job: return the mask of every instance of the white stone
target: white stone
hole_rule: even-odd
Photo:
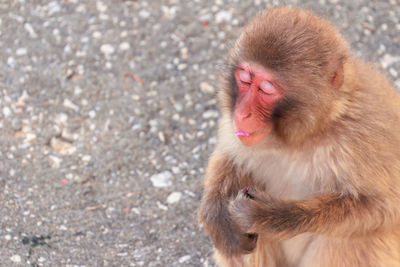
[[[172,171],[175,175],[176,174],[180,173],[180,171],[179,167],[174,166],[173,168],[172,166]]]
[[[161,8],[163,12],[165,17],[169,19],[171,19],[175,18],[177,11],[177,7],[172,7],[162,6]]]
[[[57,117],[55,119],[57,124],[66,124],[68,120],[68,115],[65,114],[65,113],[61,113],[55,116]]]
[[[209,84],[210,83],[205,82],[201,82],[200,85],[200,90],[204,93],[211,94],[215,93],[215,91],[214,87]]]
[[[36,139],[36,134],[32,133],[27,133],[26,136],[25,140],[28,142],[30,142]]]
[[[84,162],[88,162],[91,161],[91,156],[89,155],[86,155],[82,156],[81,160]]]
[[[134,124],[131,129],[133,131],[138,130],[142,128],[142,125],[140,124]]]
[[[181,256],[183,257],[179,258],[178,262],[179,260],[179,263],[183,263],[191,259],[191,256],[189,255],[184,255],[186,256]]]
[[[103,44],[100,49],[102,53],[106,56],[108,56],[114,53],[115,51],[114,47],[112,45],[108,44]]]
[[[139,12],[139,16],[143,18],[147,18],[150,17],[150,13],[146,10],[142,10]]]
[[[138,215],[140,215],[140,210],[139,209],[134,207],[134,208],[131,209],[131,211]]]
[[[203,117],[204,119],[217,118],[219,117],[219,115],[218,111],[214,110],[209,110],[203,113]]]
[[[28,93],[27,93],[25,89],[19,98],[19,100],[24,101],[28,99],[29,97]]]
[[[49,158],[51,161],[51,167],[54,168],[59,168],[62,161],[63,160],[55,156],[50,155]]]
[[[230,22],[232,18],[232,14],[229,12],[225,10],[222,10],[220,11],[216,14],[215,19],[218,24],[224,22]]]
[[[393,68],[391,68],[390,67],[389,72],[393,77],[397,77],[398,76],[398,72]]]
[[[14,255],[10,258],[12,262],[19,263],[21,262],[21,257],[18,255]]]
[[[165,171],[157,174],[154,174],[150,179],[154,187],[162,188],[171,186],[172,184],[172,180],[171,182],[172,176],[172,175],[169,171]]]
[[[185,60],[188,58],[188,49],[187,47],[183,47],[180,51],[181,55],[181,57],[184,61]]]
[[[70,45],[68,44],[66,45],[65,45],[64,49],[64,53],[66,53],[67,54],[72,52],[72,49]]]
[[[157,205],[159,209],[166,211],[168,210],[168,207],[158,201],[157,200]]]
[[[120,44],[119,49],[122,51],[126,51],[130,49],[130,44],[128,42],[124,42]]]
[[[105,12],[107,10],[107,6],[102,2],[98,1],[97,3],[96,1],[96,6],[98,11],[101,12]]]
[[[11,235],[7,235],[6,234],[5,239],[9,241],[10,239],[11,241]]]
[[[64,107],[69,108],[75,111],[76,112],[80,111],[79,110],[79,106],[75,104],[71,101],[68,99],[64,99],[63,103]]]
[[[381,62],[382,67],[385,69],[394,63],[399,62],[400,60],[400,56],[393,56],[389,54],[385,54],[383,58],[382,58],[380,62]]]
[[[93,32],[92,36],[94,37],[92,38],[98,39],[102,37],[102,33],[98,31],[94,31],[96,32]]]
[[[128,32],[127,31],[123,31],[120,33],[120,37],[123,38],[127,37],[128,36]]]
[[[173,204],[179,202],[182,196],[182,193],[180,192],[172,192],[167,198],[167,203],[169,204]]]
[[[12,57],[8,57],[7,62],[7,64],[11,67],[15,67],[15,59]]]
[[[96,112],[93,110],[91,110],[88,114],[90,118],[95,118],[96,116]]]
[[[25,48],[18,48],[16,51],[16,55],[18,56],[22,56],[27,54],[27,49]]]
[[[395,83],[396,88],[400,91],[400,79],[398,79]]]
[[[27,23],[25,23],[24,26],[25,29],[29,34],[31,38],[36,38],[38,37],[31,24]]]
[[[187,64],[179,64],[177,68],[178,68],[179,71],[181,71],[187,68]]]
[[[11,109],[8,107],[3,107],[2,111],[4,116],[5,117],[9,117],[11,114]]]
[[[158,132],[158,136],[161,142],[164,143],[165,143],[166,139],[165,141],[165,136],[163,132]]]
[[[48,11],[49,15],[52,15],[56,13],[60,12],[61,8],[61,6],[57,1],[53,1],[48,4]]]
[[[77,85],[74,89],[74,95],[80,95],[82,93],[82,89],[78,86]]]

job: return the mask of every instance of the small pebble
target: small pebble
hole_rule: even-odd
[[[27,49],[25,48],[18,48],[16,51],[16,55],[18,56],[22,56],[27,54]]]
[[[59,168],[62,161],[63,160],[55,156],[49,156],[49,158],[51,161],[51,167],[55,168]]]
[[[96,3],[97,10],[100,12],[105,12],[107,10],[107,6],[102,2],[98,1]]]
[[[158,201],[157,200],[157,205],[159,209],[166,211],[168,210],[168,207]]]
[[[400,56],[393,56],[389,54],[385,54],[383,58],[381,60],[381,64],[384,69],[385,69],[391,65],[397,62],[400,62]]]
[[[217,24],[219,24],[223,22],[227,22],[227,23],[231,21],[232,17],[232,14],[229,12],[225,10],[222,10],[218,12],[215,17],[215,22],[216,20]]]
[[[49,15],[52,15],[61,11],[61,6],[57,1],[53,1],[48,4],[48,11]]]
[[[188,49],[187,47],[183,47],[180,52],[181,56],[181,59],[185,60],[188,59]]]
[[[3,107],[2,111],[5,118],[6,116],[6,118],[9,117],[11,114],[11,109],[8,107]]]
[[[64,107],[74,110],[76,112],[80,111],[79,110],[79,106],[75,104],[71,101],[68,99],[64,99],[63,106],[64,104]]]
[[[94,118],[96,117],[96,112],[94,110],[90,110],[92,111],[89,111],[88,116],[89,114],[89,117],[93,119]]]
[[[10,258],[12,262],[19,263],[21,262],[21,257],[18,255],[14,255]]]
[[[157,174],[154,174],[150,179],[154,187],[162,188],[171,186],[172,184],[172,180],[171,182],[172,176],[172,175],[169,171],[165,171]]]
[[[163,132],[159,132],[158,135],[159,138],[162,143],[165,143],[166,139],[165,141],[165,136]]]
[[[102,37],[102,36],[101,32],[97,31],[96,31],[92,33],[93,38],[98,39]]]
[[[150,17],[150,13],[149,12],[145,10],[141,10],[139,13],[139,16],[142,18],[146,18]]]
[[[204,119],[217,118],[219,117],[219,112],[215,110],[209,110],[203,113],[203,117]]]
[[[36,38],[38,37],[31,24],[27,23],[25,23],[24,26],[25,29],[29,34],[31,38]]]
[[[182,193],[180,192],[173,192],[168,196],[167,201],[168,204],[173,204],[179,202],[182,196]]]
[[[215,91],[214,87],[209,84],[210,83],[205,82],[201,82],[200,85],[200,90],[204,93],[211,94],[215,93]]]
[[[91,160],[91,156],[89,155],[86,155],[82,156],[81,160],[84,162],[89,162]]]
[[[173,168],[172,166],[172,171],[175,175],[176,174],[180,173],[180,171],[179,167],[174,166]]]
[[[183,263],[191,259],[191,256],[189,255],[184,255],[186,256],[181,256],[183,257],[179,258],[178,262],[179,260],[179,263]]]
[[[103,44],[100,48],[101,52],[106,56],[109,56],[115,52],[115,50],[113,46],[109,44]]]
[[[122,51],[126,51],[130,49],[130,44],[128,42],[124,42],[120,44],[119,49]]]

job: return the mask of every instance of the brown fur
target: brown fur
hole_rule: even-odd
[[[228,70],[219,95],[222,113],[219,130],[219,141],[210,161],[206,175],[204,193],[199,212],[199,220],[213,239],[216,249],[216,260],[222,266],[345,266],[400,266],[400,98],[398,93],[376,70],[352,56],[346,43],[334,27],[324,20],[308,11],[281,7],[262,12],[245,29],[231,53],[228,63]],[[261,65],[278,77],[284,91],[284,98],[277,103],[271,117],[273,131],[262,143],[249,147],[243,146],[234,135],[232,113],[236,99],[236,85],[232,77],[234,66],[243,61],[253,62]],[[245,233],[257,233],[259,238],[249,238]],[[253,188],[247,192],[241,189],[247,186]]]

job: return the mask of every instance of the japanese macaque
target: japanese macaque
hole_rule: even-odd
[[[245,28],[228,57],[228,65],[219,95],[221,113],[217,145],[210,159],[206,173],[204,191],[198,217],[215,244],[215,259],[220,266],[292,266],[311,267],[400,266],[400,98],[398,93],[378,71],[351,55],[348,45],[331,24],[313,13],[295,8],[278,7],[260,13]]]

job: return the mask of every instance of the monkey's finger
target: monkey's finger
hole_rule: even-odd
[[[254,233],[248,233],[246,234],[249,239],[254,240],[252,239],[257,239],[258,238],[258,234]]]
[[[255,199],[256,197],[256,190],[250,187],[247,187],[245,188],[246,196],[251,199]]]
[[[243,251],[243,253],[247,254],[252,252],[256,246],[258,237],[259,236],[255,234],[251,236],[253,237],[251,238],[249,238],[249,234],[245,234],[242,239],[240,243],[241,243],[241,247]]]
[[[258,196],[256,195],[258,195],[256,190],[250,187],[245,187],[247,188],[243,188],[240,192],[242,194],[247,198],[254,200],[258,200]]]

